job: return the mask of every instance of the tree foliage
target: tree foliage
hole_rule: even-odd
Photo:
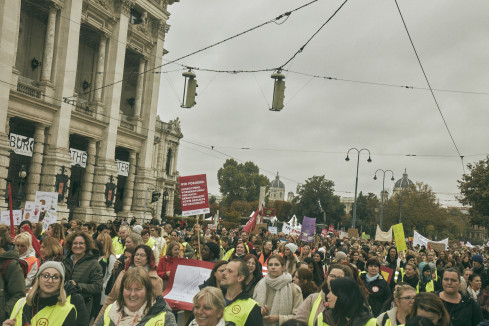
[[[302,222],[303,216],[316,217],[318,223],[323,223],[323,217],[322,208],[326,214],[326,219],[328,224],[331,223],[336,224],[344,214],[345,206],[339,202],[341,197],[334,195],[334,182],[326,179],[324,175],[322,176],[314,176],[306,180],[304,185],[299,185],[298,196],[295,200],[297,203],[297,218]],[[319,200],[321,204],[321,208],[319,204]]]
[[[458,217],[450,213],[447,209],[440,206],[433,191],[428,185],[422,183],[418,183],[395,194],[384,203],[384,229],[388,229],[392,225],[399,223],[399,216],[401,211],[401,218],[406,236],[412,236],[415,230],[432,239],[443,239],[447,237],[454,239],[459,238],[463,235],[465,225],[463,220]]]
[[[479,162],[472,164],[468,164],[469,173],[463,175],[461,180],[458,180],[460,192],[461,192],[462,196],[459,200],[463,205],[470,205],[471,207],[469,211],[472,217],[471,222],[472,224],[479,225],[489,228],[489,156],[484,160],[480,160]]]
[[[223,205],[229,205],[236,201],[245,201],[249,202],[258,200],[260,188],[262,186],[267,186],[270,182],[266,176],[260,174],[258,166],[252,162],[247,162],[243,164],[239,163],[233,159],[228,159],[218,171],[217,175],[221,193],[223,196]]]
[[[296,206],[296,204],[291,202],[285,201],[277,200],[275,201],[274,201],[269,205],[266,207],[270,206],[270,207],[275,209],[276,211],[276,216],[279,221],[288,221],[290,218],[294,213]]]
[[[380,207],[380,202],[376,195],[372,193],[368,193],[365,197],[361,191],[357,197],[356,223],[356,228],[362,228],[362,230],[368,234],[373,235],[376,229],[376,226],[379,221]]]

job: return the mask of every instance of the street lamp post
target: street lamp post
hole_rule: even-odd
[[[27,171],[25,165],[22,165],[18,175],[19,177],[19,186],[17,196],[15,203],[15,208],[20,208],[23,198],[24,198],[23,187],[25,183],[27,175]]]
[[[356,216],[356,212],[357,204],[356,206],[357,195],[358,181],[359,161],[359,156],[362,151],[367,151],[369,154],[369,158],[368,156],[367,162],[372,162],[370,155],[370,151],[368,149],[364,148],[363,148],[359,150],[356,148],[350,148],[347,153],[347,157],[345,159],[348,163],[349,159],[349,153],[352,149],[353,150],[357,151],[357,166],[356,173],[355,194],[353,207],[353,211],[352,228],[355,228]]]
[[[383,178],[381,198],[381,203],[380,222],[380,227],[382,230],[383,221],[383,217],[384,199],[384,189],[385,179],[385,175],[387,172],[391,172],[392,178],[391,176],[391,181],[394,181],[394,178],[393,171],[389,169],[387,170],[379,169],[375,172],[373,180],[377,180],[376,174],[379,170],[380,171],[383,173]]]

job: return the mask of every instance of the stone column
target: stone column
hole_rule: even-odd
[[[19,33],[21,5],[21,1],[0,0],[0,75],[2,80],[10,82],[14,76],[12,71],[15,64]],[[8,116],[9,108],[9,99],[11,86],[5,83],[0,83],[0,198],[4,198],[6,186],[5,178],[7,177],[10,160],[8,137],[8,128],[9,120]],[[0,209],[8,207],[4,200],[0,200]]]
[[[60,9],[58,5],[54,4],[51,4],[49,10],[48,21],[47,23],[43,58],[42,67],[41,81],[49,83],[51,82],[51,78],[52,66],[54,50],[55,34],[56,28],[56,18],[58,9]]]
[[[39,190],[41,178],[41,172],[42,168],[44,147],[45,137],[45,126],[41,124],[37,124],[35,129],[34,140],[34,144],[33,153],[27,176],[26,195],[26,201],[34,201],[36,192]]]
[[[88,158],[87,159],[87,163],[83,177],[82,184],[81,196],[80,207],[85,208],[90,207],[90,203],[92,196],[94,173],[96,161],[96,142],[94,139],[90,139],[88,145],[87,154]]]
[[[102,89],[104,77],[105,70],[105,66],[106,46],[107,38],[105,34],[102,34],[100,38],[99,50],[98,50],[97,73],[95,83],[95,101],[97,101],[101,102],[102,94]]]
[[[122,207],[123,212],[127,213],[127,212],[131,211],[134,192],[134,187],[136,168],[136,153],[135,151],[131,151],[129,157],[129,174],[127,179],[124,193],[123,204],[123,209]]]
[[[144,56],[143,55],[140,59],[138,73],[135,102],[134,109],[134,118],[140,119],[141,115],[142,101],[143,97],[144,83],[144,72],[146,60]]]

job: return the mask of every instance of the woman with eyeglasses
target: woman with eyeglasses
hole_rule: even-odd
[[[98,316],[97,319],[100,318],[102,313],[108,306],[116,301],[120,294],[122,279],[129,269],[136,267],[143,267],[147,272],[152,284],[153,295],[156,297],[162,294],[163,290],[163,280],[157,275],[155,257],[152,249],[143,244],[136,247],[134,254],[126,264],[125,270],[120,273]]]
[[[68,281],[79,290],[85,301],[87,313],[90,316],[93,303],[93,298],[102,291],[103,279],[102,268],[98,262],[98,256],[93,253],[95,249],[92,237],[82,231],[74,231],[66,240],[66,248],[69,250],[62,262],[66,271],[66,280]]]
[[[65,273],[62,263],[52,261],[42,264],[34,280],[34,283],[26,298],[22,298],[18,300],[13,309],[10,319],[4,321],[3,326],[42,325],[42,319],[46,319],[53,325],[69,326],[80,325],[88,325],[89,321],[85,308],[83,297],[77,293],[67,294],[63,286],[65,277]]]
[[[255,255],[251,254],[247,254],[244,259],[244,261],[249,268],[250,274],[248,278],[245,283],[245,288],[244,286],[243,292],[253,296],[254,289],[258,282],[263,278],[262,267]]]
[[[377,318],[377,326],[395,326],[407,323],[406,322],[406,318],[411,311],[416,294],[416,290],[411,286],[406,284],[407,285],[396,285],[394,292],[394,299],[395,307],[391,309],[384,313],[380,314]]]

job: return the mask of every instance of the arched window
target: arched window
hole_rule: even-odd
[[[166,166],[165,170],[167,175],[170,175],[171,171],[170,171],[172,155],[172,148],[168,149],[166,160]]]

